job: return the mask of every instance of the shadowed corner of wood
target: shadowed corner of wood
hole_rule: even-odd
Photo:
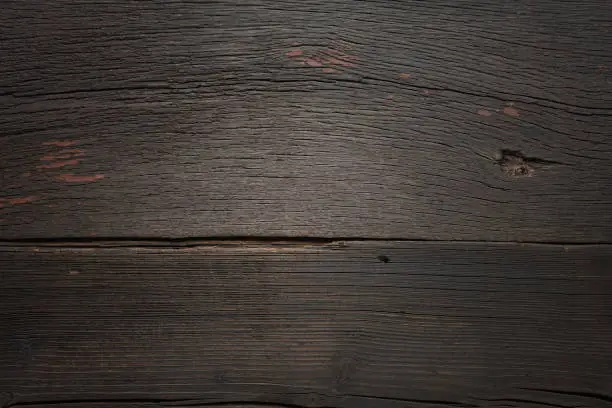
[[[508,176],[516,178],[531,177],[535,175],[536,171],[548,167],[558,165],[565,165],[564,163],[532,157],[527,157],[520,150],[501,149],[497,162],[503,173]]]
[[[0,408],[4,408],[9,407],[11,406],[14,398],[13,394],[10,392],[6,392],[0,391]]]

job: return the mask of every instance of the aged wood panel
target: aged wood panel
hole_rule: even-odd
[[[222,245],[166,248],[161,246],[116,248],[3,246],[0,250],[0,384],[5,407],[36,404],[64,407],[146,407],[265,403],[309,407],[521,407],[554,406],[609,407],[612,400],[612,251],[609,246],[561,246],[463,243],[338,242],[325,244],[289,243],[226,243]]]
[[[0,238],[123,237],[305,236],[517,241],[608,242],[612,237],[612,148],[610,136],[612,44],[611,1],[366,1],[357,3],[342,1],[147,1],[53,1],[3,1],[0,21],[0,169],[2,173],[0,204]]]

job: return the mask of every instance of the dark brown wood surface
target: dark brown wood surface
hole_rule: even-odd
[[[0,16],[0,170],[3,176],[0,238],[131,237],[289,236],[562,242],[609,242],[612,237],[612,153],[611,130],[612,5],[610,1],[346,1],[81,1],[3,1]]]
[[[267,0],[229,1],[9,0],[0,3],[0,408],[162,408],[166,407],[291,408],[610,408],[612,400],[612,5],[608,0],[429,1]]]
[[[346,242],[329,244],[286,243],[206,245],[186,248],[140,247],[117,248],[83,247],[0,247],[0,281],[2,285],[1,326],[9,329],[0,338],[0,390],[7,392],[8,406],[37,402],[66,402],[66,407],[113,406],[150,406],[253,402],[310,407],[541,407],[609,407],[612,402],[612,275],[609,268],[612,252],[608,246],[554,246],[499,244],[385,243]]]

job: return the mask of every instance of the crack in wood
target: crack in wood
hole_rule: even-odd
[[[612,395],[607,395],[599,393],[588,392],[576,391],[570,391],[558,390],[543,388],[523,387],[519,387],[520,390],[536,391],[540,392],[558,394],[568,396],[575,396],[600,400],[606,402],[612,403]]]
[[[396,398],[388,397],[372,396],[356,394],[349,394],[349,396],[360,398],[393,401],[412,403],[445,405],[450,407],[471,408],[477,408],[480,406],[476,404],[462,402],[442,400],[415,399],[411,398]]]
[[[132,399],[84,399],[33,401],[23,402],[9,402],[0,406],[3,408],[47,406],[52,407],[64,407],[79,406],[89,404],[101,404],[111,406],[127,404],[137,404],[149,407],[175,407],[179,408],[183,407],[232,408],[338,408],[334,406],[324,405],[304,405],[289,403],[281,403],[257,401],[236,401],[208,402],[195,399],[163,399],[141,398],[134,398]],[[413,399],[370,396],[352,394],[348,394],[347,397],[354,397],[362,399],[369,399],[382,400],[392,402],[441,405],[450,407],[467,408],[478,408],[479,405],[468,403],[450,401]]]
[[[64,406],[68,407],[85,404],[103,404],[111,406],[115,404],[144,404],[162,407],[187,407],[236,408],[311,408],[303,405],[280,403],[272,403],[253,401],[237,401],[215,402],[209,402],[187,399],[160,399],[138,398],[136,399],[84,399],[62,400],[35,401],[21,402],[9,402],[0,406],[4,408],[46,406]],[[333,407],[325,407],[321,406],[316,408],[335,408]]]
[[[106,399],[81,399],[59,400],[47,400],[22,402],[14,401],[14,396],[7,391],[8,399],[0,401],[2,403],[1,408],[25,407],[44,406],[73,406],[85,404],[103,404],[111,406],[115,404],[150,404],[161,407],[209,407],[213,408],[217,407],[238,408],[253,408],[257,407],[272,408],[307,408],[306,406],[294,404],[278,403],[272,403],[253,401],[238,401],[208,402],[195,399],[166,399],[144,398]],[[317,407],[320,408],[334,408],[332,407]]]
[[[578,242],[572,241],[550,241],[476,240],[460,240],[415,239],[398,237],[382,238],[348,237],[334,237],[330,238],[303,236],[292,237],[256,236],[198,237],[171,238],[167,237],[112,237],[80,237],[48,238],[0,239],[0,247],[64,248],[68,249],[89,248],[173,248],[215,247],[234,248],[259,247],[291,248],[302,247],[316,247],[341,249],[353,243],[391,243],[395,242],[412,243],[453,244],[462,244],[471,245],[484,243],[498,245],[526,245],[548,247],[572,247],[601,246],[612,245],[611,241]],[[391,261],[387,255],[381,255],[376,258],[381,262],[387,263]]]

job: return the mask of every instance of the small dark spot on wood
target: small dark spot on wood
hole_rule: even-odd
[[[380,255],[376,258],[380,261],[384,263],[388,263],[390,262],[390,258],[384,255]]]
[[[216,373],[213,378],[213,381],[217,384],[223,384],[227,382],[226,376],[222,373]]]

